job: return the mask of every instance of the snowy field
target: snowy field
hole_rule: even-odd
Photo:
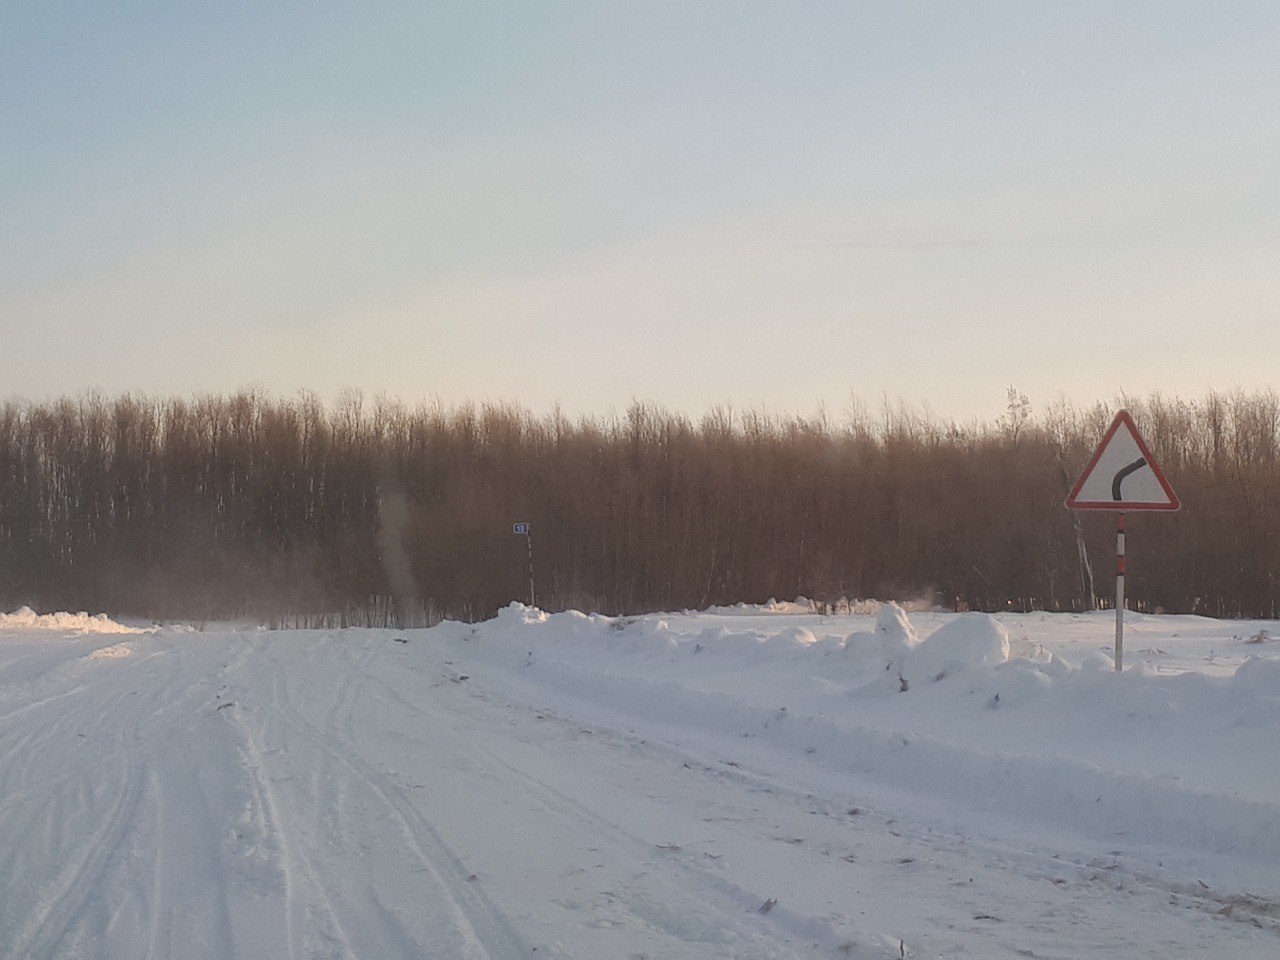
[[[787,605],[617,619],[509,608],[487,623],[406,632],[131,629],[99,616],[0,616],[0,958],[59,958],[252,958],[688,960],[710,958],[1272,958],[1280,956],[1280,648],[1278,624],[1131,615],[1123,675],[1110,669],[1111,616],[904,613],[891,604],[861,615],[821,617]]]

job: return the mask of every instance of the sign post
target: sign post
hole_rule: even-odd
[[[534,570],[531,530],[531,524],[527,522],[518,522],[513,524],[512,529],[513,534],[526,536],[528,555],[529,603],[530,607],[535,607]]]
[[[1123,662],[1123,640],[1124,624],[1123,617],[1125,606],[1125,514],[1121,511],[1117,516],[1117,561],[1115,615],[1116,620],[1114,656],[1116,672],[1122,670]]]
[[[1128,410],[1121,410],[1117,414],[1085,469],[1065,501],[1067,509],[1112,511],[1117,513],[1116,628],[1115,637],[1115,670],[1122,671],[1125,595],[1125,513],[1132,511],[1175,511],[1181,508],[1180,501],[1155,460]]]

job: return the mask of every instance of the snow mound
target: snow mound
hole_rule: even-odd
[[[896,603],[890,601],[881,607],[876,619],[875,634],[879,637],[884,658],[892,665],[901,663],[907,654],[920,643],[915,630],[903,608]]]
[[[804,627],[791,627],[777,634],[768,641],[786,647],[788,646],[801,649],[811,646],[817,642],[815,635],[808,629]]]
[[[539,609],[514,601],[506,607],[500,609],[497,614],[496,621],[506,625],[544,623],[549,619],[547,614]]]
[[[42,615],[35,613],[30,607],[24,606],[10,614],[0,614],[0,631],[51,631],[87,634],[132,634],[152,632],[154,630],[128,627],[109,619],[104,613],[92,616],[84,612],[74,614],[63,612]]]
[[[89,659],[95,660],[106,659],[120,659],[128,657],[132,655],[133,651],[128,643],[119,643],[108,647],[98,649],[89,654]]]
[[[1280,659],[1252,656],[1237,668],[1231,680],[1231,685],[1235,692],[1258,698],[1273,699],[1280,699]]]
[[[924,641],[910,649],[903,661],[903,676],[910,682],[935,682],[974,667],[984,666],[993,667],[1005,663],[1009,658],[1010,648],[1008,635],[1004,627],[990,615],[981,613],[967,613],[940,627]]]

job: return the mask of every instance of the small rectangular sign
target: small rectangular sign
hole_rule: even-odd
[[[513,523],[512,530],[514,534],[529,535],[530,524],[526,522]]]

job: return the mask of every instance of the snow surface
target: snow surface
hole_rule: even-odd
[[[511,606],[483,625],[447,623],[427,631],[134,631],[101,617],[14,613],[0,622],[0,958],[631,958],[1263,958],[1280,956],[1280,648],[1280,624],[1131,615],[1125,632],[1129,670],[1116,675],[1108,654],[1112,615],[961,615],[861,604],[852,615],[816,616],[802,603],[616,619]]]

